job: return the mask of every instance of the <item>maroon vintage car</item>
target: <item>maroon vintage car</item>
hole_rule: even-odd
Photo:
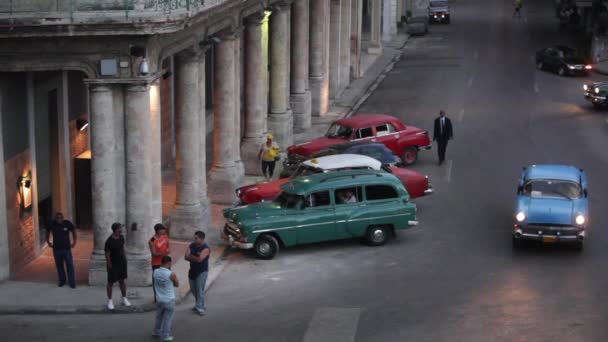
[[[302,144],[290,146],[288,150],[289,157],[300,158],[310,157],[314,153],[333,145],[343,143],[349,141],[372,141],[382,143],[402,159],[404,165],[410,165],[416,163],[418,156],[418,152],[422,149],[430,149],[432,145],[428,132],[413,126],[407,126],[395,117],[382,114],[363,114],[338,120],[333,123],[324,137],[321,137]]]

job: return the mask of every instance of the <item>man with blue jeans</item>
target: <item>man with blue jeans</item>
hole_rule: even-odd
[[[175,309],[175,293],[174,288],[179,286],[178,277],[170,270],[172,260],[170,256],[162,256],[162,265],[154,270],[153,275],[153,280],[156,293],[156,316],[153,336],[160,337],[162,341],[173,341],[173,337],[171,332],[171,328]]]
[[[57,212],[53,221],[47,225],[46,241],[49,247],[53,248],[53,254],[58,275],[58,286],[61,287],[66,284],[66,270],[67,272],[67,281],[71,288],[75,288],[75,281],[73,259],[71,249],[75,247],[77,239],[77,237],[74,225],[69,221],[64,219],[62,212]],[[70,234],[72,238],[70,242]]]
[[[190,261],[190,267],[188,275],[189,279],[190,289],[196,301],[195,307],[192,309],[197,313],[202,316],[206,313],[204,294],[205,286],[208,274],[208,261],[210,254],[210,248],[205,242],[205,233],[201,231],[196,231],[194,235],[194,241],[187,249],[185,253],[185,260]]]

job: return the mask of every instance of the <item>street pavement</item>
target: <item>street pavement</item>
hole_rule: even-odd
[[[429,175],[437,193],[417,201],[420,226],[401,233],[384,247],[371,248],[353,240],[325,243],[283,250],[273,261],[257,260],[249,253],[233,250],[227,255],[227,265],[208,293],[208,315],[200,318],[190,312],[191,301],[179,306],[174,327],[175,340],[216,341],[607,341],[606,318],[608,314],[608,277],[603,270],[608,259],[608,232],[601,228],[608,219],[606,207],[608,153],[605,148],[608,114],[592,109],[582,96],[582,84],[586,79],[601,80],[604,76],[564,78],[534,69],[533,53],[541,47],[576,39],[558,31],[551,0],[525,4],[523,19],[511,18],[512,4],[508,1],[458,0],[452,4],[452,25],[431,26],[428,36],[410,39],[399,62],[358,111],[392,113],[407,123],[429,130],[439,109],[445,109],[454,124],[455,138],[448,147],[447,162],[439,167],[434,150],[423,152],[413,169]],[[590,228],[584,252],[560,246],[533,246],[520,250],[512,250],[511,238],[516,182],[522,166],[537,163],[567,163],[586,169],[589,178]],[[5,316],[0,321],[2,341],[149,341],[153,314],[133,315]]]

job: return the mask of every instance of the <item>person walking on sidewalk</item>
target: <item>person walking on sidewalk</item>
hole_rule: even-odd
[[[267,136],[267,139],[265,143],[263,143],[258,154],[258,158],[261,160],[262,172],[266,180],[269,181],[273,176],[274,170],[276,165],[276,161],[280,158],[279,155],[280,149],[278,145],[273,140],[273,135],[269,133]]]
[[[166,255],[161,257],[161,265],[153,271],[153,284],[156,290],[156,316],[153,337],[161,337],[161,341],[171,341],[174,339],[172,335],[171,330],[175,307],[175,292],[174,288],[179,286],[179,282],[176,274],[171,271],[171,266],[172,260],[170,256]]]
[[[68,220],[64,220],[63,214],[61,212],[57,212],[53,221],[47,225],[46,240],[49,247],[53,249],[53,254],[58,276],[58,286],[61,287],[66,284],[66,270],[67,272],[67,282],[72,289],[75,288],[75,278],[73,260],[71,249],[75,247],[77,240],[76,230],[73,224]],[[72,238],[70,242],[70,234]]]
[[[514,10],[513,17],[517,17],[521,18],[521,9],[523,5],[523,1],[521,0],[515,0],[514,3]]]
[[[170,255],[169,243],[169,239],[167,235],[167,229],[163,224],[159,223],[154,226],[155,234],[149,241],[149,246],[152,258],[151,259],[152,269],[153,273],[155,269],[160,268],[163,264],[162,260],[164,256]],[[154,298],[156,302],[156,292],[155,283],[153,282]]]
[[[444,162],[445,158],[446,151],[449,140],[453,139],[453,131],[452,127],[451,120],[445,116],[445,111],[440,109],[439,117],[435,119],[434,124],[433,140],[437,141],[438,149],[439,166]]]
[[[122,224],[117,222],[112,224],[111,228],[113,233],[108,238],[105,243],[105,249],[104,247],[107,267],[107,288],[106,286],[108,301],[107,308],[110,310],[114,310],[114,306],[112,298],[113,286],[115,282],[119,282],[119,285],[122,296],[122,304],[125,306],[131,306],[131,304],[127,298],[127,292],[125,280],[127,277],[127,262],[124,249],[125,241],[124,237],[122,234]]]
[[[206,314],[205,300],[204,296],[205,287],[209,269],[208,262],[210,254],[210,248],[205,242],[205,233],[201,231],[196,231],[194,235],[194,242],[190,244],[185,253],[185,260],[190,262],[190,268],[188,273],[190,289],[196,301],[193,310],[197,313],[202,316]]]

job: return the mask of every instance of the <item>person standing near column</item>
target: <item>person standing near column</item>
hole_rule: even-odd
[[[278,145],[273,140],[273,135],[269,133],[267,136],[267,139],[265,143],[263,143],[258,154],[258,158],[261,160],[262,172],[267,182],[272,179],[277,160],[279,159],[279,155],[280,149]]]
[[[156,316],[153,337],[160,337],[162,341],[171,341],[174,339],[171,332],[171,328],[174,314],[175,302],[175,292],[174,288],[179,286],[179,282],[176,274],[171,271],[171,266],[172,260],[170,256],[166,255],[161,258],[161,266],[155,269],[153,273],[153,283],[156,290]]]
[[[53,249],[53,253],[59,281],[57,286],[61,287],[66,284],[66,270],[67,272],[67,281],[71,288],[75,288],[75,280],[73,260],[71,249],[75,247],[77,239],[77,237],[74,225],[68,220],[64,220],[63,214],[61,212],[57,212],[53,221],[47,225],[46,241],[49,247]],[[70,233],[73,239],[70,242]]]
[[[104,250],[105,252],[107,268],[107,293],[108,301],[107,308],[110,310],[114,310],[114,306],[112,298],[112,292],[114,283],[119,281],[119,285],[122,296],[122,304],[125,306],[131,306],[131,304],[127,298],[127,293],[125,279],[127,279],[127,262],[124,249],[125,239],[122,233],[122,224],[116,222],[112,224],[111,228],[113,233],[106,241]]]
[[[185,260],[190,262],[190,268],[188,273],[190,289],[194,297],[196,302],[193,310],[201,316],[205,315],[206,311],[204,295],[205,287],[209,269],[208,265],[208,261],[210,254],[210,248],[205,242],[205,233],[201,231],[196,231],[194,235],[194,242],[190,244],[185,253]]]
[[[167,235],[167,231],[165,225],[158,223],[154,226],[155,234],[149,241],[149,246],[152,258],[151,260],[152,268],[153,273],[155,269],[160,268],[163,264],[162,260],[164,256],[170,255],[169,243],[169,239]],[[155,302],[156,300],[156,291],[155,284],[153,281],[153,287]]]
[[[434,127],[433,140],[437,142],[438,148],[439,166],[443,163],[445,159],[445,155],[448,143],[449,140],[453,139],[453,132],[452,127],[451,120],[445,116],[445,111],[440,109],[439,117],[435,119],[434,123]]]

